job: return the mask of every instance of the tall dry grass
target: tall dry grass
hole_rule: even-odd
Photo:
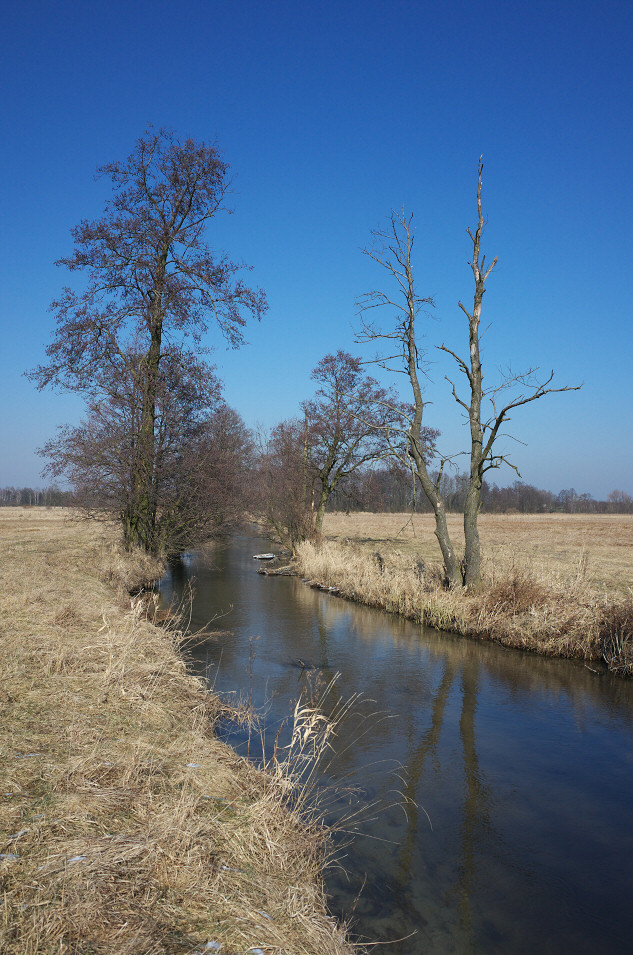
[[[321,880],[324,834],[315,820],[303,820],[288,808],[287,792],[292,789],[292,768],[269,775],[261,773],[214,737],[213,726],[223,710],[217,698],[189,674],[176,649],[179,637],[151,624],[144,601],[131,602],[126,592],[157,570],[141,558],[134,564],[116,549],[109,529],[65,520],[60,513],[8,510],[0,512],[0,637],[2,649],[0,681],[0,951],[9,955],[105,953],[247,952],[342,955],[351,950],[340,927],[328,916]]]
[[[443,584],[441,569],[420,559],[414,552],[382,547],[379,552],[355,542],[324,541],[320,544],[304,543],[297,549],[298,572],[310,581],[332,589],[344,596],[436,628],[548,655],[604,662],[612,671],[625,675],[633,675],[633,595],[601,592],[587,581],[586,565],[581,559],[573,571],[541,571],[525,558],[497,567],[488,560],[482,588],[476,592],[449,590]]]
[[[478,520],[484,558],[488,574],[509,572],[516,565],[526,566],[538,576],[573,579],[581,567],[587,585],[597,591],[616,592],[626,596],[633,584],[633,515],[514,514],[510,515],[481,514]],[[367,551],[401,552],[432,566],[439,562],[439,549],[434,533],[434,520],[432,514],[417,514],[327,513],[324,524],[324,535],[327,540],[352,541]],[[449,529],[457,550],[463,550],[463,517],[459,514],[447,514]]]

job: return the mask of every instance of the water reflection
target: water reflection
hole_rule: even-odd
[[[388,947],[394,953],[500,952],[609,952],[625,950],[628,940],[628,903],[633,885],[630,862],[633,840],[628,823],[633,766],[631,685],[607,676],[599,677],[579,664],[544,659],[436,633],[313,590],[290,578],[262,578],[255,573],[251,556],[261,544],[243,539],[215,554],[209,565],[191,564],[166,582],[165,593],[181,588],[194,570],[198,580],[193,626],[203,626],[218,610],[230,611],[218,624],[229,631],[199,650],[197,660],[220,692],[249,694],[273,728],[286,717],[303,686],[328,681],[339,671],[338,693],[347,698],[359,692],[363,697],[340,733],[330,777],[361,786],[365,802],[385,805],[375,820],[363,820],[363,835],[346,848],[345,872],[334,868],[327,879],[335,910],[353,915],[359,934],[383,941],[409,937]],[[334,813],[346,810],[347,798],[343,795],[331,806]]]

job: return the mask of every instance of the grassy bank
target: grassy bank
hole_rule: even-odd
[[[633,519],[629,516],[608,517],[563,515],[513,516],[481,516],[481,533],[485,558],[484,585],[479,593],[449,591],[443,588],[432,521],[428,515],[417,515],[410,522],[407,515],[330,515],[326,517],[324,542],[320,545],[303,544],[298,551],[298,568],[301,575],[368,605],[380,607],[437,628],[544,654],[606,663],[614,672],[633,676]],[[459,518],[455,514],[453,531],[459,540]]]
[[[345,953],[351,950],[326,910],[322,888],[323,836],[318,827],[286,810],[287,776],[261,774],[213,736],[214,723],[222,713],[222,703],[187,672],[171,635],[149,622],[143,603],[131,608],[127,591],[136,581],[157,572],[150,564],[133,564],[117,550],[107,529],[65,520],[62,512],[0,509],[1,770],[0,799],[0,950],[8,955],[42,953],[243,953]]]

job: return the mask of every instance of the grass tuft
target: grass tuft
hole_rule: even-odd
[[[600,630],[602,657],[610,669],[623,675],[633,675],[633,595],[627,599],[605,608],[600,625]]]
[[[511,615],[528,612],[532,613],[546,604],[550,594],[547,588],[525,569],[513,568],[506,576],[489,585],[486,596],[491,612],[501,612]]]

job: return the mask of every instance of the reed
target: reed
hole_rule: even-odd
[[[8,509],[0,514],[0,624],[2,651],[0,682],[1,738],[0,832],[0,950],[8,955],[76,953],[241,953],[257,947],[266,953],[350,953],[344,929],[328,916],[322,885],[324,829],[292,809],[277,779],[256,769],[215,737],[212,727],[227,710],[202,682],[191,676],[176,648],[182,635],[153,625],[151,605],[126,593],[152,572],[143,558],[130,559],[116,549],[110,528],[66,521],[60,513]],[[291,772],[284,785],[292,792]]]

